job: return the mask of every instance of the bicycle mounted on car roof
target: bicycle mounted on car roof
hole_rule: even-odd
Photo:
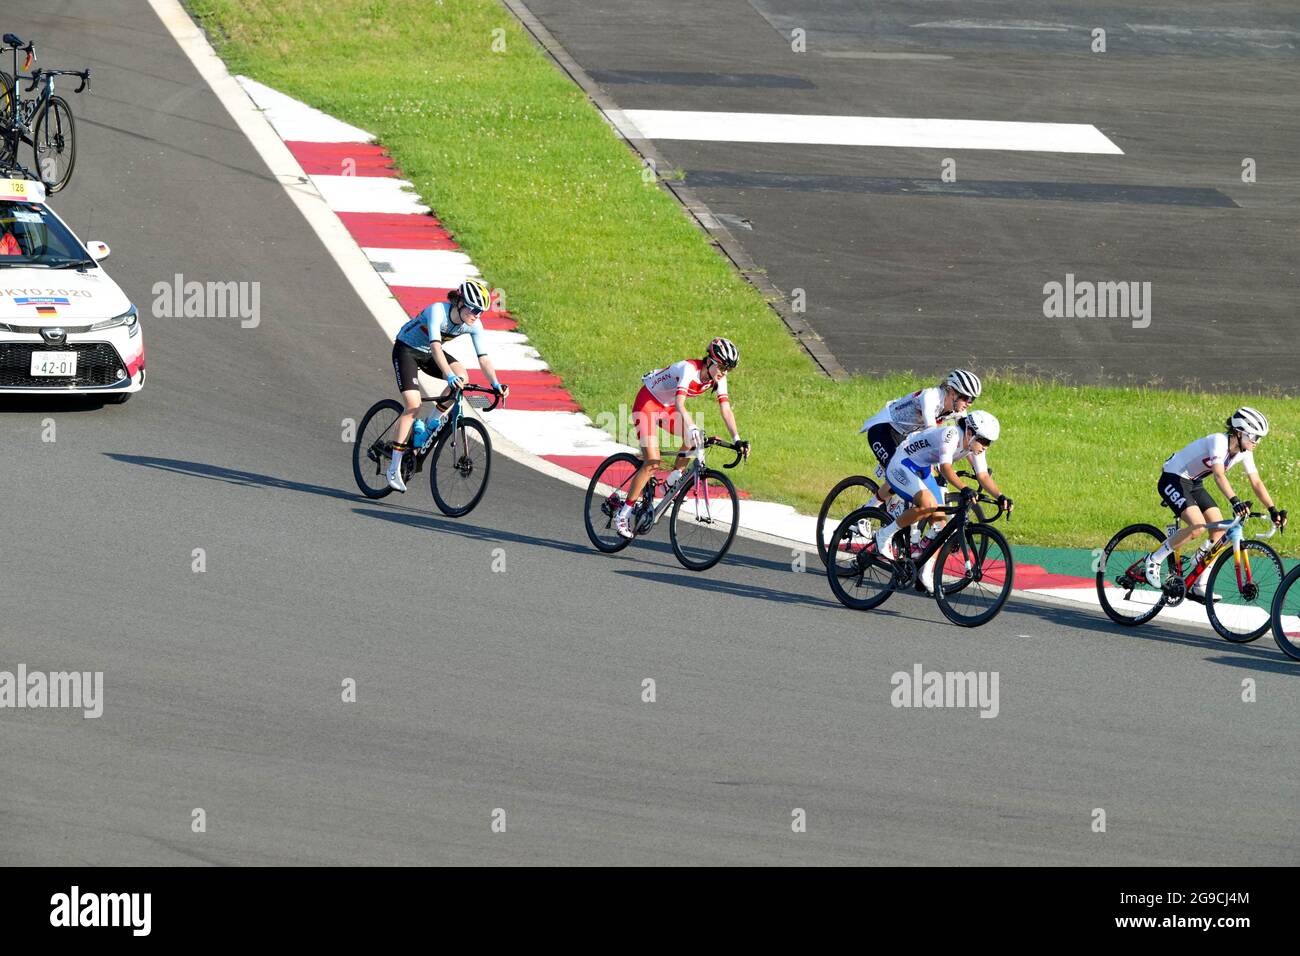
[[[27,54],[21,69],[28,69],[35,61],[35,42],[24,43],[16,34],[6,33],[1,39],[0,54],[12,53],[13,75],[0,71],[0,173],[15,173],[44,183],[49,193],[59,192],[68,184],[75,166],[76,152],[75,125],[71,108],[64,98],[55,94],[55,76],[76,76],[82,80],[74,92],[81,93],[89,86],[91,70],[35,70],[25,76],[19,71],[18,58],[19,52]],[[25,144],[32,149],[34,170],[19,163],[19,149]],[[23,99],[19,85],[23,79],[31,80],[25,92],[31,93],[40,85],[41,91],[35,98]]]

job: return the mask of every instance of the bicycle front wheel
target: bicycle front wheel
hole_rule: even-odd
[[[1152,587],[1146,580],[1144,562],[1147,555],[1157,550],[1164,543],[1164,537],[1157,527],[1146,524],[1135,524],[1124,528],[1111,539],[1093,566],[1097,569],[1096,586],[1101,606],[1109,618],[1116,623],[1127,626],[1140,625],[1154,618],[1165,605],[1167,600],[1161,589]],[[1171,573],[1174,566],[1172,556],[1166,569]]]
[[[70,180],[75,166],[76,152],[75,126],[70,105],[62,97],[54,96],[38,119],[34,129],[33,146],[35,170],[45,184],[49,193],[56,193],[63,189]]]
[[[1241,562],[1237,565],[1231,547],[1225,551],[1211,569],[1206,585],[1206,603],[1209,620],[1216,632],[1226,640],[1235,643],[1249,643],[1263,635],[1270,628],[1272,605],[1284,575],[1281,559],[1273,549],[1261,541],[1247,539],[1241,543]]]
[[[689,570],[703,571],[715,566],[731,547],[738,528],[739,501],[734,485],[728,477],[716,470],[705,469],[693,480],[687,475],[685,489],[679,493],[672,507],[670,526],[670,538],[675,555],[681,564]]]
[[[432,495],[439,510],[449,517],[462,517],[474,509],[482,499],[487,487],[491,464],[491,441],[485,426],[476,419],[462,417],[454,427],[448,427],[437,439],[430,460],[430,478]]]
[[[850,476],[839,482],[828,494],[822,505],[817,518],[816,535],[818,554],[824,566],[827,562],[828,548],[831,535],[846,515],[860,508],[871,506],[879,485],[873,480],[865,476]]]
[[[402,404],[392,399],[379,401],[367,411],[358,428],[353,448],[353,461],[354,477],[360,491],[368,498],[377,499],[387,496],[393,490],[388,486],[387,471],[392,456],[391,445],[396,439],[395,425],[403,410]]]
[[[619,510],[627,500],[629,488],[635,475],[642,465],[641,459],[629,453],[618,453],[608,458],[598,466],[589,484],[584,505],[584,518],[587,534],[593,545],[602,553],[614,553],[628,546],[632,539],[620,536],[614,528],[614,520]]]
[[[960,626],[973,627],[985,624],[998,614],[1008,599],[1012,589],[1014,576],[1014,562],[1009,544],[999,531],[985,524],[970,524],[952,534],[941,548],[936,563],[935,597],[940,610],[949,621]]]
[[[846,516],[835,529],[828,546],[827,576],[832,592],[844,606],[857,610],[869,610],[880,606],[896,589],[896,571],[894,563],[876,554],[873,542],[874,534],[891,522],[887,513],[879,508],[867,507],[858,509]]]
[[[1271,623],[1275,640],[1281,650],[1290,657],[1300,661],[1300,586],[1296,586],[1300,578],[1300,564],[1289,572],[1280,585],[1274,598],[1271,610]]]

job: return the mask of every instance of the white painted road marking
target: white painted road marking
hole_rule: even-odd
[[[825,115],[659,110],[613,110],[609,115],[626,136],[633,139],[805,144],[1120,154],[1124,152],[1091,124],[1080,124]]]

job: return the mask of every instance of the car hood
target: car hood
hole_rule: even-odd
[[[127,311],[132,303],[113,280],[100,268],[88,268],[84,273],[73,269],[52,270],[40,268],[0,268],[0,323],[36,326],[79,324],[113,318]]]

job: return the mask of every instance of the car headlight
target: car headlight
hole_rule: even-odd
[[[138,333],[138,311],[133,304],[126,312],[113,318],[96,323],[90,327],[89,331],[97,331],[122,326],[126,326],[129,330],[129,334],[133,336]]]

